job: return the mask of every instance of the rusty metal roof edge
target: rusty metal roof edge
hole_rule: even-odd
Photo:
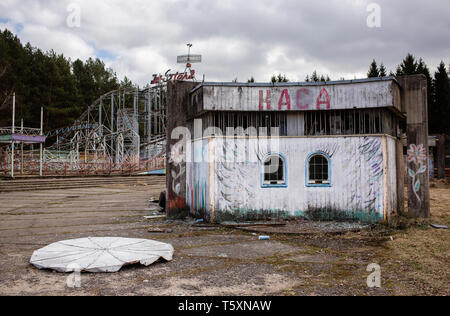
[[[318,82],[299,82],[277,83],[245,83],[223,82],[205,82],[201,83],[189,92],[191,94],[203,87],[212,86],[237,87],[281,87],[304,86],[317,86],[336,85],[345,84],[364,83],[373,82],[388,81],[392,81],[399,85],[400,85],[395,77],[389,76],[390,77],[372,78],[359,79],[347,80],[331,81],[325,82],[320,81]]]

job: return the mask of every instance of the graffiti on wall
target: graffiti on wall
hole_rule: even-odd
[[[237,156],[249,152],[249,146],[248,142],[240,142],[228,141],[224,140],[222,150],[218,150],[218,155],[216,173],[217,181],[217,192],[219,196],[220,209],[226,211],[230,212],[236,209],[244,208],[248,201],[255,198],[255,182],[250,175],[255,174],[255,168],[258,168],[258,164],[245,161],[239,160]],[[232,153],[235,155],[234,159],[227,158],[227,153]],[[248,157],[247,153],[245,156]]]
[[[360,161],[362,158],[369,169],[369,178],[364,188],[364,196],[361,196],[362,203],[364,208],[370,211],[376,211],[381,212],[383,208],[382,189],[383,163],[383,155],[381,142],[381,138],[364,137],[362,144],[358,147],[359,155],[355,155],[355,162],[360,168],[353,168],[357,173],[357,170],[361,170],[362,161]],[[361,192],[360,190],[354,188],[352,194],[359,196],[357,192]]]
[[[362,209],[362,197],[359,183],[361,168],[361,159],[357,159],[359,152],[359,148],[352,143],[352,139],[348,138],[345,142],[344,149],[344,156],[343,160],[345,168],[345,172],[349,180],[348,183],[348,192],[350,192],[350,205],[357,209]]]
[[[331,99],[329,93],[324,87],[317,96],[314,96],[311,89],[305,88],[301,88],[296,90],[295,95],[291,95],[288,89],[282,90],[281,96],[278,103],[278,110],[284,110],[282,109],[293,110],[306,110],[313,109],[314,105],[318,110],[325,109],[331,109]],[[260,90],[259,93],[259,110],[265,110],[263,109],[272,110],[272,97],[270,89],[266,91]]]
[[[204,216],[209,219],[209,180],[208,178],[209,174],[208,151],[207,140],[200,143],[193,143],[194,153],[194,162],[188,163],[187,192],[188,206],[189,204],[191,214],[198,216]]]
[[[186,154],[183,147],[182,143],[177,143],[171,147],[171,151],[169,155],[169,164],[173,165],[171,173],[172,179],[169,195],[175,194],[175,200],[170,199],[170,203],[169,208],[183,208],[185,205],[185,197],[182,196],[182,190],[183,178],[186,172],[186,168],[184,164],[186,160]]]
[[[414,169],[408,167],[408,174],[412,179],[413,191],[418,200],[420,205],[422,203],[421,199],[418,194],[420,190],[421,184],[420,179],[416,178],[421,174],[426,173],[427,169],[426,161],[427,159],[426,150],[423,144],[417,145],[411,144],[407,152],[408,156],[408,161]]]

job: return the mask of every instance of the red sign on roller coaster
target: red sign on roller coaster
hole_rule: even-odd
[[[170,73],[171,70],[168,70],[164,75],[158,74],[153,75],[153,79],[151,84],[158,84],[169,81],[180,80],[195,80],[195,70],[191,69],[193,63],[202,63],[202,55],[191,55],[190,50],[193,45],[191,44],[187,44],[188,48],[188,55],[182,55],[177,57],[177,63],[182,63],[182,64],[186,63],[186,70],[182,73]]]

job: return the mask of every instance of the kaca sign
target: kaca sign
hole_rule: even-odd
[[[158,84],[164,82],[172,81],[177,80],[193,80],[195,77],[195,70],[190,70],[190,73],[186,72],[182,73],[169,74],[170,70],[168,70],[163,77],[163,75],[153,75],[153,80],[150,84]]]

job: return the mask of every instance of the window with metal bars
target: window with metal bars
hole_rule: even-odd
[[[350,110],[340,110],[318,111],[313,111],[305,112],[305,135],[309,136],[326,135],[348,135],[371,134],[388,134],[396,137],[398,134],[399,119],[392,113],[385,109],[354,109]]]
[[[279,112],[218,112],[206,113],[202,118],[204,127],[217,127],[221,131],[223,136],[226,136],[229,128],[234,129],[234,136],[287,136],[287,113]]]
[[[287,183],[286,178],[286,168],[285,159],[281,155],[277,154],[271,154],[264,160],[263,177],[263,187],[286,187]]]
[[[331,175],[330,165],[330,161],[328,157],[324,154],[320,153],[315,153],[310,155],[307,162],[307,186],[331,186],[331,180],[330,173]]]

